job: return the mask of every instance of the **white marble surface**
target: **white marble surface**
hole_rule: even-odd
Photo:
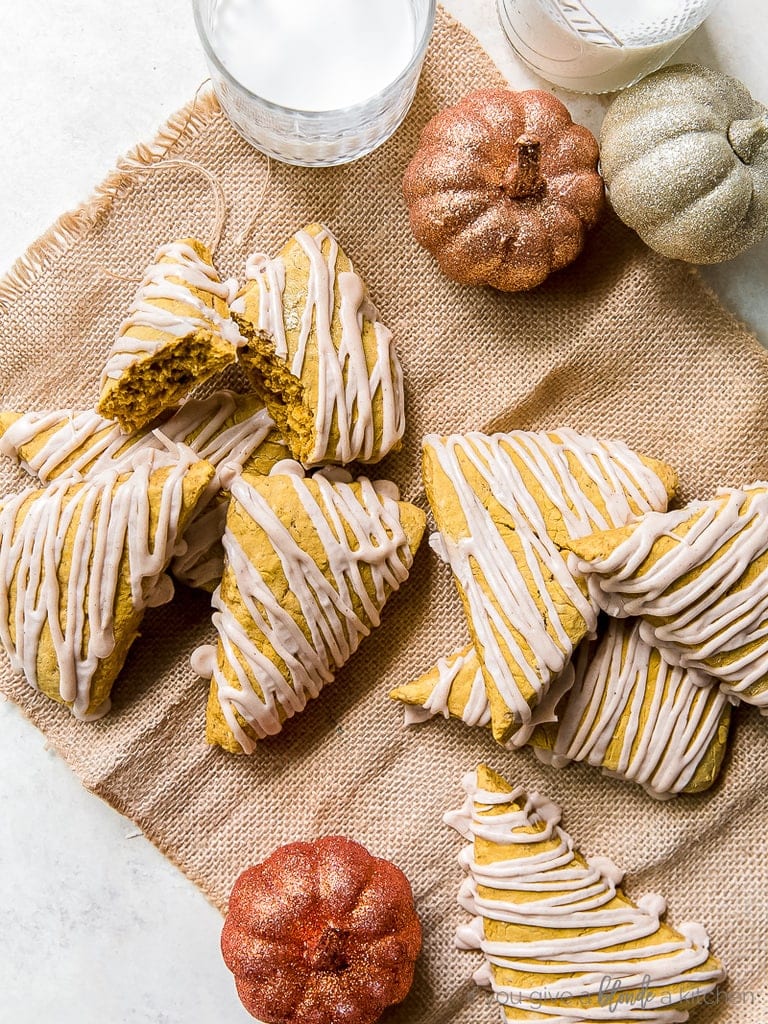
[[[250,1019],[240,1006],[217,949],[221,918],[192,885],[141,836],[135,826],[83,789],[64,763],[45,748],[43,737],[9,704],[0,704],[0,1020],[34,1024],[236,1024]],[[157,126],[192,95],[207,73],[194,34],[189,0],[138,0],[124,5],[93,0],[25,0],[23,6],[4,0],[0,4],[0,100],[3,151],[0,163],[0,272],[64,210],[83,200],[124,150],[153,134]],[[767,33],[763,0],[723,0],[720,9],[686,45],[681,56],[719,67],[741,78],[759,98],[768,101]],[[727,303],[768,345],[768,241],[732,263],[705,271],[706,278]],[[515,88],[542,85],[512,55],[497,24],[493,0],[451,0],[445,5],[476,33]],[[561,93],[577,118],[597,129],[605,101]]]

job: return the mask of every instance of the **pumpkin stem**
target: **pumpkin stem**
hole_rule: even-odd
[[[334,972],[347,968],[346,945],[344,934],[332,925],[328,924],[315,939],[308,942],[305,954],[306,959],[312,970]]]
[[[728,139],[734,151],[743,163],[748,165],[752,163],[759,152],[768,143],[768,112],[756,118],[737,120],[731,123],[728,130]]]
[[[500,187],[509,198],[522,199],[535,196],[542,191],[545,186],[545,182],[540,172],[540,156],[541,144],[536,137],[528,135],[521,135],[514,144],[515,156],[507,169]]]

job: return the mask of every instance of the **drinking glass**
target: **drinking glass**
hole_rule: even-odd
[[[497,0],[497,9],[502,28],[515,51],[533,70],[552,83],[577,92],[594,93],[614,91],[629,85],[660,67],[701,23],[719,0],[561,0]]]
[[[404,68],[376,95],[359,102],[329,110],[297,109],[281,105],[251,91],[228,70],[216,48],[215,16],[223,0],[193,0],[194,17],[217,97],[225,113],[237,131],[256,148],[281,162],[304,166],[329,166],[350,162],[373,150],[389,138],[401,123],[411,106],[434,23],[437,0],[408,0],[414,26],[411,56]]]

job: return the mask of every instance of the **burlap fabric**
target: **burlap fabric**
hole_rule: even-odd
[[[221,182],[228,216],[215,260],[223,274],[239,275],[249,249],[273,251],[304,222],[321,219],[335,231],[367,281],[385,322],[394,328],[406,374],[408,426],[404,449],[379,468],[422,506],[419,443],[425,432],[568,426],[623,440],[680,468],[685,496],[709,496],[718,484],[739,484],[768,476],[768,356],[686,267],[655,256],[613,219],[594,232],[580,261],[531,294],[509,295],[452,285],[412,240],[398,185],[425,121],[472,88],[499,83],[499,74],[468,33],[441,12],[414,108],[402,129],[380,151],[349,167],[307,171],[273,164],[262,212],[246,243],[235,241],[251,219],[266,177],[266,161],[238,138],[212,100],[203,97],[121,165],[88,206],[66,217],[18,263],[1,290],[0,385],[3,406],[22,409],[94,404],[100,368],[136,285],[102,272],[138,273],[159,244],[180,236],[210,234],[216,216],[210,181],[184,165],[144,174],[139,168],[174,157],[202,164]],[[235,874],[283,841],[343,832],[401,865],[412,882],[426,935],[413,992],[388,1018],[391,1022],[491,1024],[499,1009],[470,979],[478,957],[453,949],[453,928],[466,917],[457,906],[459,837],[440,822],[443,810],[459,805],[461,776],[484,759],[516,783],[539,788],[565,809],[565,824],[586,853],[609,855],[627,870],[629,894],[657,891],[668,896],[671,920],[702,920],[730,971],[728,995],[698,1013],[698,1021],[764,1024],[768,1014],[766,868],[768,724],[747,708],[740,714],[724,781],[710,794],[657,804],[638,788],[610,780],[584,765],[558,772],[540,765],[529,752],[504,753],[481,731],[437,720],[407,732],[386,693],[465,640],[467,632],[449,574],[424,544],[409,581],[386,609],[383,623],[315,704],[248,760],[206,747],[203,737],[206,685],[189,670],[188,652],[212,636],[206,596],[180,588],[172,605],[149,612],[114,694],[114,712],[101,722],[85,726],[27,688],[0,657],[0,687],[33,720],[91,790],[125,813],[223,910]],[[19,487],[24,475],[3,461],[0,494]]]

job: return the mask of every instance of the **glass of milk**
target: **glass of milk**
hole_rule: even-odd
[[[516,52],[533,70],[552,83],[577,92],[592,93],[611,92],[627,86],[662,66],[713,9],[720,0],[497,0],[498,13],[502,28]]]
[[[306,166],[328,166],[349,162],[373,150],[387,139],[401,123],[411,105],[434,22],[436,0],[193,0],[196,24],[219,101],[236,130],[259,150],[283,162]]]

